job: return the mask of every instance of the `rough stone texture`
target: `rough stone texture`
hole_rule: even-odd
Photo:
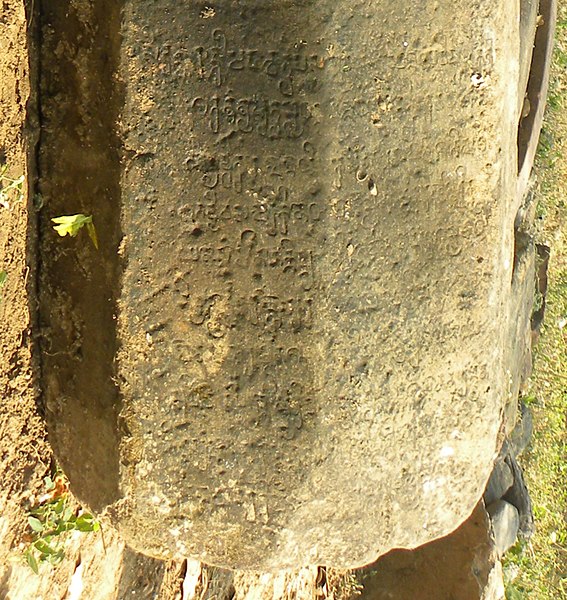
[[[99,510],[104,508],[133,547],[158,557],[189,556],[220,566],[268,570],[310,564],[357,567],[396,547],[414,547],[451,532],[467,517],[480,497],[493,464],[504,404],[512,393],[509,339],[514,316],[509,301],[514,241],[518,54],[517,2],[456,1],[448,11],[432,0],[363,1],[220,1],[212,7],[170,0],[126,1],[121,22],[111,3],[83,1],[62,7],[45,2],[44,51],[57,58],[43,83],[45,130],[42,149],[44,211],[41,288],[46,407],[53,443],[79,497]],[[102,249],[51,238],[48,217],[72,212],[94,213]]]
[[[515,506],[503,500],[499,500],[487,507],[487,510],[490,516],[495,540],[496,548],[500,557],[515,543],[519,529],[520,521],[518,511]]]
[[[489,575],[488,581],[483,593],[481,600],[505,600],[504,574],[503,573],[502,564],[497,560]]]
[[[533,417],[530,409],[526,404],[522,403],[520,407],[520,416],[507,442],[511,456],[517,458],[526,448],[530,442],[533,431]]]
[[[456,531],[445,537],[425,545],[412,551],[404,550],[395,550],[382,557],[372,565],[360,570],[357,578],[362,585],[360,600],[482,600],[503,598],[502,572],[496,555],[493,541],[491,537],[489,518],[483,506],[480,502],[471,515]]]
[[[532,371],[532,334],[531,320],[535,294],[536,256],[533,232],[536,204],[534,193],[530,190],[521,201],[514,223],[514,263],[511,281],[511,293],[509,307],[510,315],[509,322],[510,326],[507,364],[509,364],[509,392],[504,417],[504,430],[508,437],[516,425],[518,418],[518,394],[527,381]]]

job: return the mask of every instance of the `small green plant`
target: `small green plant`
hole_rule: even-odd
[[[10,210],[10,197],[15,190],[16,194],[16,201],[21,201],[23,197],[23,189],[24,175],[23,175],[16,179],[14,179],[6,175],[8,168],[6,164],[0,166],[0,206]]]
[[[68,235],[71,237],[75,237],[82,228],[86,226],[87,232],[95,248],[98,249],[98,239],[92,216],[88,216],[83,214],[74,214],[76,215],[62,216],[53,218],[52,222],[57,223],[54,226],[55,231],[62,237]]]
[[[61,472],[57,472],[55,476],[44,478],[46,493],[39,498],[37,506],[32,508],[28,517],[29,532],[28,536],[30,544],[24,554],[27,563],[37,575],[40,563],[47,563],[54,565],[62,561],[65,556],[64,547],[65,533],[71,531],[91,532],[99,530],[100,526],[90,513],[80,512],[69,502],[67,480]]]

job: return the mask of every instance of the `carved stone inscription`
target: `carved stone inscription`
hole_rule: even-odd
[[[122,531],[146,552],[165,557],[175,554],[233,568],[272,569],[310,564],[361,565],[393,547],[413,547],[454,529],[470,511],[469,499],[478,497],[492,461],[504,378],[500,377],[502,328],[501,282],[509,280],[502,233],[512,221],[498,199],[510,197],[506,156],[514,154],[516,118],[502,65],[513,65],[517,52],[501,32],[512,27],[512,0],[503,4],[481,0],[483,11],[462,0],[449,11],[436,1],[292,0],[221,0],[210,7],[177,0],[126,1],[121,76],[125,84],[125,105],[120,124],[124,150],[121,203],[123,279],[117,320],[120,344],[117,373],[123,398]],[[463,15],[456,28],[452,13]]]
[[[190,182],[191,193],[178,208],[178,214],[192,230],[185,247],[194,274],[201,275],[210,289],[204,304],[223,303],[222,319],[230,321],[216,333],[216,339],[234,336],[235,348],[224,358],[221,380],[233,369],[224,394],[225,402],[248,414],[247,418],[272,438],[294,439],[313,414],[309,392],[310,378],[303,353],[307,332],[312,328],[318,234],[317,229],[325,215],[324,199],[318,179],[321,166],[317,125],[313,112],[315,91],[319,86],[317,76],[323,65],[316,54],[305,49],[306,42],[290,41],[278,44],[288,50],[272,47],[268,39],[248,48],[248,37],[239,40],[234,29],[228,33],[217,27],[211,31],[208,43],[194,48],[193,57],[200,94],[188,99],[196,139],[205,141],[183,159],[184,175]],[[194,324],[206,327],[210,316],[200,309],[201,321],[190,320]],[[276,454],[289,452],[286,444],[272,449]],[[237,347],[256,349],[245,358]]]
[[[168,479],[186,488],[200,485],[227,488],[219,505],[230,523],[245,517],[240,492],[231,492],[230,481],[257,491],[260,473],[268,487],[295,489],[310,472],[300,437],[312,427],[317,414],[313,386],[312,336],[316,320],[317,273],[329,196],[321,179],[325,146],[321,123],[321,102],[324,49],[315,37],[308,41],[291,26],[254,28],[245,18],[237,24],[197,16],[177,16],[170,28],[147,30],[148,39],[133,50],[130,63],[143,75],[126,102],[132,108],[126,145],[135,152],[127,174],[132,200],[124,216],[127,231],[136,232],[129,241],[129,260],[141,264],[135,278],[128,272],[125,285],[137,307],[126,319],[129,337],[146,341],[145,353],[152,368],[130,379],[136,411],[151,415],[163,397],[171,398],[174,407],[158,428],[152,419],[145,420],[146,460],[151,463],[159,459],[151,440],[163,439],[188,459],[166,466]],[[236,454],[255,456],[255,463],[243,475]],[[284,510],[278,499],[269,502],[272,516]],[[154,260],[147,260],[147,248],[153,248]],[[164,384],[154,392],[156,376]],[[264,463],[273,474],[265,478]],[[135,17],[143,23],[143,11]]]

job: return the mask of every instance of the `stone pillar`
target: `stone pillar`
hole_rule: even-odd
[[[514,189],[517,44],[512,2],[453,2],[450,12],[434,1],[220,1],[209,5],[175,0],[125,1],[117,78],[124,92],[117,133],[123,147],[119,200],[122,236],[118,251],[121,271],[116,320],[116,380],[120,396],[120,492],[108,510],[130,544],[157,557],[190,556],[214,565],[264,570],[313,564],[351,567],[365,564],[394,547],[414,547],[450,532],[469,515],[483,490],[496,448],[500,413],[507,391],[502,330],[511,271],[513,207],[508,195]],[[79,492],[88,500],[89,482]]]

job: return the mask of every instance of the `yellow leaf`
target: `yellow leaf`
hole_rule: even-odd
[[[75,215],[69,215],[52,218],[52,222],[57,223],[54,226],[55,231],[62,237],[68,235],[72,237],[76,236],[82,227],[87,226],[87,232],[96,249],[98,249],[98,239],[92,217],[82,214],[77,214]]]

